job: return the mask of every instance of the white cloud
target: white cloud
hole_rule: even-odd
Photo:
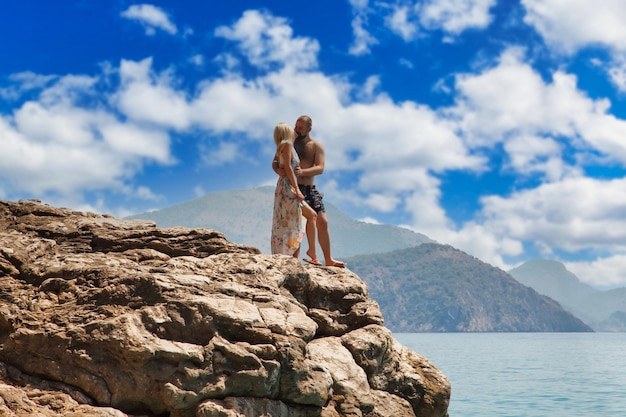
[[[365,223],[378,225],[382,223],[379,222],[375,219],[371,217],[365,217],[363,218],[358,220]]]
[[[381,16],[384,26],[407,42],[413,41],[421,34],[425,35],[428,30],[442,30],[445,34],[456,36],[469,29],[484,29],[492,22],[492,16],[489,11],[496,4],[496,0],[407,0],[399,2],[378,1],[371,4],[367,1],[350,1],[353,13],[352,24],[354,39],[349,52],[354,55],[361,55],[370,53],[370,46],[380,43],[369,31],[369,27],[378,24],[377,16]],[[372,15],[374,23],[370,24],[369,19]]]
[[[173,35],[177,33],[177,27],[170,19],[167,13],[164,12],[161,8],[148,4],[141,4],[139,5],[133,5],[121,13],[122,17],[140,22],[144,26],[147,35],[151,36],[155,34],[157,28]]]
[[[511,169],[523,175],[528,176],[535,174],[542,176],[548,181],[555,181],[567,175],[571,175],[570,171],[574,170],[576,174],[580,174],[572,167],[568,167],[563,160],[562,147],[557,141],[549,137],[545,138],[531,135],[520,135],[515,136],[506,143],[504,148],[510,156],[510,160],[509,164]]]
[[[545,39],[553,47],[567,53],[572,53],[582,48],[593,45],[597,45],[620,51],[626,51],[626,3],[621,0],[597,0],[593,1],[583,0],[521,0],[522,5],[526,8],[526,15],[524,21],[535,28]]]
[[[418,25],[412,18],[412,10],[406,5],[393,5],[393,12],[385,18],[385,25],[402,38],[406,42],[413,40],[418,35]]]
[[[10,74],[9,79],[13,84],[9,87],[0,89],[0,97],[1,97],[7,100],[15,100],[21,97],[23,93],[32,90],[42,88],[53,80],[57,78],[55,75],[44,75],[36,74],[30,71],[26,71],[20,73]]]
[[[379,212],[391,212],[396,209],[401,200],[399,197],[392,193],[384,194],[386,193],[373,193],[368,196],[367,201],[367,205],[373,208]]]
[[[468,29],[481,29],[486,27],[491,23],[492,17],[489,10],[496,4],[496,0],[428,0],[424,2],[416,2],[415,6],[416,12],[423,27],[431,30],[436,29],[441,29],[451,34],[456,35]]]
[[[111,103],[118,107],[123,113],[134,120],[152,123],[158,125],[180,129],[187,129],[190,123],[188,103],[184,92],[176,88],[174,77],[171,71],[167,71],[157,74],[152,71],[152,59],[148,58],[138,62],[122,60],[119,71],[121,84],[119,89],[111,98]]]
[[[256,10],[247,10],[243,15],[232,27],[222,26],[215,29],[215,35],[229,40],[238,42],[239,47],[250,62],[257,67],[269,69],[273,65],[278,65],[300,70],[305,69],[312,69],[317,67],[317,55],[319,51],[319,43],[311,38],[293,37],[293,32],[286,19]]]
[[[353,18],[352,25],[354,40],[349,49],[349,53],[356,56],[368,54],[370,53],[370,46],[378,44],[378,40],[370,34],[366,28],[367,20],[365,16],[358,15]]]
[[[224,52],[213,59],[213,61],[221,67],[223,72],[227,74],[231,72],[236,70],[241,64],[241,60],[239,59],[231,53],[227,52]]]
[[[626,269],[626,254],[622,253],[618,253],[613,255],[590,262],[564,262],[566,268],[573,273],[582,281],[595,287],[607,289],[626,286],[626,281],[624,278],[624,272]]]
[[[406,210],[413,215],[411,226],[414,229],[436,240],[446,243],[448,242],[444,240],[440,240],[441,236],[446,236],[453,227],[452,223],[448,218],[440,203],[441,193],[439,180],[422,174],[421,182],[422,186],[409,193],[406,199]]]
[[[379,88],[381,84],[380,77],[378,76],[368,76],[361,89],[356,92],[357,98],[361,101],[365,102],[375,100],[376,98],[376,92]]]
[[[622,192],[626,184],[626,179],[602,180],[580,177],[541,185],[535,188],[516,192],[507,197],[495,196],[483,197],[483,206],[484,226],[496,234],[523,241],[533,242],[546,248],[561,249],[572,253],[587,248],[611,251],[619,248],[626,249],[626,231],[622,226],[626,218],[626,195]]]
[[[201,197],[207,194],[207,192],[202,185],[198,185],[193,188],[194,195],[198,198]]]
[[[200,128],[218,134],[241,132],[247,134],[249,139],[267,139],[268,135],[276,121],[283,118],[281,109],[288,106],[289,101],[283,101],[282,107],[280,102],[283,91],[282,86],[277,86],[279,94],[271,92],[272,84],[263,79],[251,83],[235,75],[230,75],[227,77],[213,80],[202,84],[199,88],[199,94],[190,105],[190,117]],[[288,75],[280,81],[288,83],[291,79]]]
[[[189,62],[190,62],[195,65],[200,66],[204,64],[204,56],[200,54],[196,54],[189,58]]]
[[[620,63],[609,68],[608,73],[610,78],[614,85],[616,85],[619,91],[626,92],[626,67],[625,63],[620,62]]]
[[[377,189],[388,186],[388,182],[379,178],[397,174],[397,180],[390,186],[403,190],[413,186],[414,170],[425,170],[440,171],[448,169],[480,169],[485,161],[479,157],[471,156],[462,141],[456,134],[454,125],[439,117],[437,113],[425,106],[418,106],[411,102],[397,104],[382,95],[370,103],[357,103],[337,108],[338,104],[334,102],[325,106],[325,111],[318,111],[325,119],[325,126],[321,127],[319,132],[332,138],[330,158],[338,158],[334,163],[346,170],[362,170],[366,185],[364,189],[371,187]],[[331,155],[339,153],[344,156],[340,158]]]
[[[126,158],[144,158],[164,164],[168,164],[173,161],[170,155],[169,142],[169,136],[162,130],[140,126],[128,123],[124,124],[110,118],[109,123],[103,123],[99,128],[99,134],[106,145],[111,151],[125,155]]]
[[[369,0],[348,0],[352,7],[353,18],[351,24],[353,32],[354,38],[353,42],[350,46],[349,53],[356,56],[368,54],[370,53],[370,46],[378,44],[378,40],[370,34],[367,29],[368,23],[368,16],[372,11],[369,6]]]
[[[135,195],[136,193],[137,197],[143,200],[145,200],[158,201],[163,199],[163,197],[154,193],[149,187],[144,186],[140,186],[135,190]]]
[[[219,166],[236,161],[243,152],[236,143],[229,142],[221,142],[212,148],[201,147],[202,151],[201,159],[202,163],[208,166]]]
[[[443,243],[449,244],[474,256],[490,264],[503,269],[509,269],[505,260],[506,256],[516,256],[522,254],[524,250],[523,242],[517,238],[513,238],[497,233],[488,226],[484,226],[477,221],[470,221],[466,223],[457,231],[452,227],[442,228],[438,228],[431,233],[429,237]]]
[[[10,189],[4,191],[13,193],[17,192],[43,196],[49,195],[64,196],[75,202],[81,201],[76,197],[86,191],[118,188],[135,175],[147,160],[167,165],[172,161],[169,151],[169,136],[164,133],[120,121],[112,114],[97,105],[93,108],[85,108],[77,103],[92,95],[91,88],[93,80],[87,77],[68,76],[62,78],[41,92],[39,101],[28,101],[14,111],[12,117],[0,118],[0,135],[2,139],[0,157],[0,177],[7,179]]]
[[[513,139],[518,136],[557,137],[567,138],[568,144],[581,153],[589,149],[599,150],[615,161],[626,164],[626,146],[622,139],[626,133],[626,122],[608,113],[609,103],[606,99],[593,100],[577,88],[575,76],[558,71],[553,74],[551,83],[547,83],[528,64],[523,63],[517,50],[507,50],[502,56],[499,65],[480,74],[465,74],[457,77],[458,103],[449,113],[458,115],[460,125],[468,144],[474,147],[490,146]],[[522,147],[509,145],[507,149],[513,152]],[[526,149],[524,158],[528,159],[530,149]]]
[[[606,63],[601,63],[598,59],[594,59],[594,63],[606,71],[608,78],[621,93],[626,92],[626,27],[623,23],[626,19],[626,2],[619,0],[599,0],[591,2],[584,0],[573,0],[565,2],[560,0],[521,0],[526,9],[525,22],[536,29],[550,46],[560,53],[573,54],[586,47],[599,47],[608,51],[611,57]]]
[[[70,74],[58,79],[55,83],[48,86],[41,91],[39,99],[43,104],[48,105],[61,104],[59,103],[68,104],[74,102],[82,97],[93,97],[97,94],[92,89],[98,81],[97,77],[92,77],[81,75],[74,75]]]
[[[414,67],[414,65],[412,61],[408,59],[404,58],[400,58],[399,60],[399,64],[404,67],[411,69],[415,68]]]

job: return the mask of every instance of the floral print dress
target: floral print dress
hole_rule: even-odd
[[[292,186],[287,176],[279,177],[275,191],[273,217],[271,239],[271,248],[272,254],[278,254],[293,255],[295,251],[299,248],[304,235],[304,229],[302,225],[302,210],[295,191]],[[294,170],[298,166],[300,162],[296,152],[292,146],[292,156],[291,165]]]

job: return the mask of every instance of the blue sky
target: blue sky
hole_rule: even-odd
[[[273,153],[272,127],[281,120],[292,124],[301,113],[313,117],[313,136],[323,143],[327,156],[326,171],[317,181],[327,200],[356,219],[405,226],[506,270],[525,260],[540,257],[563,261],[580,279],[601,289],[626,285],[626,13],[624,0],[428,0],[414,1],[320,0],[305,3],[279,0],[259,1],[86,1],[10,0],[3,2],[0,26],[0,199],[38,198],[52,205],[123,216],[174,205],[212,192],[247,188],[276,183],[270,164]]]

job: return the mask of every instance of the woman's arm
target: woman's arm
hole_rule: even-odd
[[[274,158],[272,162],[272,168],[275,173],[279,176],[282,177],[286,175],[284,168],[282,168],[280,167],[280,163],[278,157],[278,153],[277,153]]]
[[[279,160],[280,169],[283,169],[287,177],[295,191],[299,201],[303,201],[304,197],[299,188],[297,182],[296,176],[291,165],[292,156],[292,147],[286,143],[282,143],[279,148]]]

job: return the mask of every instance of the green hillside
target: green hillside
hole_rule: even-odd
[[[347,259],[349,267],[367,283],[370,290],[370,296],[378,302],[385,318],[385,325],[396,332],[584,332],[592,330],[571,314],[563,310],[557,302],[516,281],[508,274],[450,246],[435,244],[423,244],[419,246],[388,253],[354,257]]]

